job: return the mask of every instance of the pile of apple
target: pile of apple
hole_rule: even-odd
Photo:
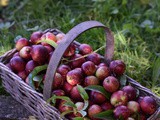
[[[110,117],[114,119],[135,120],[145,120],[156,111],[157,107],[156,102],[153,97],[149,96],[139,96],[137,90],[129,84],[122,87],[120,80],[121,76],[125,73],[126,66],[123,61],[119,60],[115,60],[111,61],[109,65],[101,61],[100,55],[94,52],[91,46],[87,44],[82,44],[79,46],[72,43],[69,47],[65,52],[63,56],[63,60],[59,66],[56,73],[55,72],[53,87],[53,96],[58,96],[54,104],[55,107],[69,119],[82,119],[101,120],[101,117],[97,118],[95,116],[106,111],[112,111]],[[59,43],[63,42],[62,38],[66,35],[62,33],[55,35],[49,32],[45,33],[38,31],[32,33],[29,41],[25,38],[21,38],[17,41],[15,46],[17,51],[13,56],[10,61],[7,65],[10,69],[24,80],[29,85],[28,76],[37,66],[41,66],[49,63],[50,58],[55,48],[42,40],[46,39],[52,41],[58,45]],[[78,86],[83,87],[88,96],[88,104],[86,105],[83,96],[83,92],[80,93]],[[36,90],[43,86],[46,71],[43,71],[38,74],[42,74],[42,80],[41,84],[35,84]],[[70,105],[65,103],[70,101],[64,100],[65,96],[75,104],[77,111]],[[97,89],[85,89],[91,86],[97,87]],[[85,115],[80,112],[82,109],[87,113]],[[110,96],[106,96],[101,90],[103,90]],[[98,87],[104,88],[100,90],[99,91]]]

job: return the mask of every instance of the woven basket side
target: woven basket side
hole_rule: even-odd
[[[15,74],[6,66],[2,63],[0,63],[0,75],[3,80],[3,85],[7,92],[9,92],[13,98],[14,98],[19,102],[34,115],[41,120],[54,120],[52,119],[58,120],[62,120],[62,118],[60,118],[60,115],[58,110],[49,104],[45,102],[42,98],[43,95],[39,93],[34,90],[29,86],[25,83],[24,83],[20,77]]]

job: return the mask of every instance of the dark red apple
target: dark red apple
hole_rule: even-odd
[[[141,99],[140,106],[142,110],[145,114],[149,114],[149,115],[153,114],[156,110],[157,106],[155,99],[153,99],[153,98],[149,96],[145,96],[142,100]]]
[[[68,94],[69,94],[72,89],[74,86],[73,86],[67,82],[64,82],[63,89],[67,95]]]
[[[26,79],[28,75],[26,71],[24,70],[25,71],[21,71],[17,73],[18,76],[24,80]]]
[[[91,120],[101,120],[99,119],[94,117],[94,115],[95,115],[103,111],[101,107],[99,105],[95,104],[93,104],[93,105],[89,107],[88,111],[88,115]]]
[[[136,98],[136,89],[129,85],[125,86],[122,88],[122,92],[123,90],[127,95],[129,100],[135,100]]]
[[[90,61],[87,61],[83,63],[81,67],[84,73],[89,76],[89,75],[93,75],[96,71],[96,67],[94,63]]]
[[[24,46],[19,52],[19,56],[25,59],[26,60],[30,60],[31,58],[31,53],[30,55],[32,48],[29,46]]]
[[[89,55],[85,58],[89,61],[91,61],[96,65],[100,64],[101,60],[101,59],[100,55],[96,53],[93,53]]]
[[[66,57],[70,57],[74,55],[76,50],[76,48],[74,44],[71,44],[66,50],[63,56]]]
[[[98,85],[99,83],[98,77],[97,79],[95,76],[87,76],[86,78],[85,76],[84,85],[85,87],[91,85]]]
[[[112,105],[116,107],[120,105],[126,105],[128,101],[128,97],[126,93],[120,90],[115,92],[111,95],[110,101]]]
[[[110,110],[114,108],[113,104],[112,106],[111,103],[108,101],[104,102],[102,105],[101,103],[101,108],[105,111]]]
[[[27,62],[25,69],[27,73],[28,73],[32,72],[34,68],[38,66],[38,63],[32,60],[31,60]]]
[[[49,45],[45,45],[44,47],[48,50],[48,53],[50,53],[54,51],[54,48]]]
[[[110,75],[110,71],[108,67],[104,66],[100,66],[102,67],[98,67],[98,69],[97,69],[95,74],[96,76],[99,80],[103,80]]]
[[[101,62],[98,66],[98,68],[103,66],[107,67],[107,64],[102,62],[102,64]]]
[[[120,84],[117,78],[116,78],[112,76],[109,76],[105,78],[103,82],[103,87],[104,87],[106,91],[111,92],[111,93],[117,91],[119,88]]]
[[[74,85],[79,84],[83,81],[83,77],[81,72],[79,70],[75,69],[74,69],[70,71],[69,71],[66,76],[66,79],[69,84]]]
[[[65,92],[63,90],[59,89],[55,90],[52,92],[52,95],[61,96],[65,96]],[[59,104],[61,99],[56,99],[56,103],[55,101],[56,108]]]
[[[76,54],[70,59],[72,60],[71,64],[72,68],[82,67],[80,66],[86,61],[84,57],[83,58],[81,54]]]
[[[114,109],[114,114],[115,118],[120,119],[120,118],[126,120],[127,120],[130,115],[130,111],[126,106],[122,105],[119,106]]]
[[[126,67],[125,63],[123,61],[119,60],[113,60],[115,61],[111,61],[109,67],[112,73],[118,76],[122,75],[125,71]]]
[[[50,40],[56,42],[57,42],[56,36],[52,33],[50,32],[46,32],[48,33],[43,34],[40,39],[43,40]],[[49,45],[49,44],[45,42],[42,42],[40,43],[44,46]]]
[[[135,113],[139,113],[140,111],[140,106],[138,102],[134,101],[129,101],[127,104],[128,109],[130,110],[131,114]]]
[[[58,74],[59,73],[64,77],[66,77],[67,73],[72,70],[71,69],[68,65],[61,64],[63,65],[60,65],[57,69]]]
[[[26,62],[20,57],[18,56],[11,58],[10,63],[11,69],[16,72],[24,71],[25,69]]]
[[[88,54],[92,52],[93,52],[93,50],[91,46],[87,44],[81,44],[79,47],[79,52],[84,55]]]
[[[73,100],[78,101],[83,101],[83,98],[81,96],[79,91],[78,90],[77,86],[74,86],[70,92],[70,96]]]
[[[37,44],[39,41],[40,43],[41,37],[43,34],[41,31],[35,31],[37,32],[33,32],[30,37],[30,42],[33,44]]]
[[[49,58],[49,54],[48,51],[44,46],[40,45],[34,45],[32,48],[31,55],[33,60],[39,63],[39,64],[43,64],[47,62]]]
[[[101,104],[105,102],[106,100],[106,98],[102,93],[94,91],[91,91],[90,96],[90,100],[91,100],[96,104]]]
[[[15,46],[17,51],[20,51],[24,46],[28,46],[29,45],[29,41],[25,38],[21,38],[16,41],[16,45]]]
[[[64,82],[64,80],[61,74],[59,73],[55,73],[54,79],[52,87],[54,90],[57,89],[58,89],[63,86]]]

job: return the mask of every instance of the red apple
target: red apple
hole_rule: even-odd
[[[95,115],[103,111],[101,107],[99,105],[93,104],[93,105],[89,107],[88,111],[88,115],[91,120],[101,120],[99,119],[94,117],[94,115]]]
[[[34,45],[32,48],[31,55],[33,60],[39,63],[39,64],[43,64],[47,62],[49,58],[49,54],[48,51],[44,46],[40,45]]]
[[[120,90],[115,92],[111,95],[110,101],[112,105],[116,107],[120,105],[126,105],[128,101],[128,97],[126,93]]]
[[[86,61],[84,57],[83,58],[81,54],[76,54],[70,59],[72,60],[71,64],[72,68],[82,67],[80,66]]]
[[[101,62],[98,66],[98,68],[103,66],[107,67],[107,64],[102,62],[102,64]]]
[[[117,91],[119,88],[120,84],[117,78],[116,78],[112,76],[109,76],[105,78],[103,82],[103,87],[104,87],[106,91],[111,92],[111,93]]]
[[[119,60],[113,60],[115,61],[111,61],[109,67],[112,73],[118,76],[122,75],[125,71],[126,67],[125,63],[123,61]]]
[[[90,97],[90,101],[91,100],[96,104],[101,104],[105,102],[106,100],[106,98],[102,93],[94,91],[91,91]]]
[[[83,99],[80,94],[78,90],[77,86],[74,86],[70,92],[70,96],[73,100],[78,101],[83,101]]]
[[[19,52],[16,52],[13,56],[13,57],[18,56],[19,56]]]
[[[93,53],[89,55],[85,58],[89,61],[91,61],[96,65],[100,64],[101,60],[101,59],[100,55],[96,53]]]
[[[73,86],[67,82],[64,82],[63,89],[67,95],[68,94],[69,94],[72,89],[74,86]]]
[[[136,98],[136,89],[129,85],[125,86],[122,88],[122,92],[123,90],[127,95],[129,100],[135,100]]]
[[[95,76],[87,76],[86,78],[85,76],[84,85],[85,87],[91,85],[98,85],[99,83],[98,77],[97,79]]]
[[[156,110],[157,105],[155,99],[153,99],[153,98],[149,96],[145,96],[142,100],[141,99],[140,106],[142,110],[145,114],[149,114],[149,115],[153,114]]]
[[[18,56],[11,58],[10,63],[10,65],[13,71],[18,72],[26,70],[25,69],[26,62],[20,57]]]
[[[66,50],[63,56],[66,57],[70,57],[74,55],[76,50],[76,48],[74,44],[71,44]]]
[[[32,72],[34,68],[38,66],[38,63],[32,60],[31,60],[27,62],[25,69],[27,73],[28,73]]]
[[[125,120],[128,119],[129,115],[130,117],[130,111],[126,106],[122,105],[119,106],[114,109],[114,114],[115,118],[120,119],[120,118]]]
[[[83,63],[81,67],[84,73],[89,76],[89,75],[93,75],[96,71],[96,67],[94,63],[90,61],[87,61]]]
[[[31,58],[31,54],[30,53],[32,49],[30,46],[24,46],[19,52],[19,56],[25,59],[26,60],[30,60]]]
[[[52,92],[52,95],[61,96],[65,96],[65,92],[63,90],[59,89],[55,90]],[[59,105],[61,99],[56,99],[56,105],[55,103],[56,107]]]
[[[95,73],[96,77],[100,80],[103,80],[110,75],[110,71],[108,67],[104,66],[99,67],[96,71],[96,75]]]
[[[21,38],[16,41],[16,45],[15,46],[17,51],[20,51],[24,46],[28,46],[29,45],[29,41],[25,38]]]
[[[82,73],[78,70],[74,69],[70,71],[67,73],[66,79],[69,84],[73,85],[80,84],[83,80]]]
[[[110,110],[114,108],[113,104],[112,106],[111,103],[108,101],[104,102],[102,105],[101,103],[101,108],[105,111]]]
[[[67,73],[72,70],[71,69],[68,65],[61,64],[63,65],[60,65],[57,69],[58,74],[59,73],[64,77],[66,77]]]
[[[26,71],[24,70],[25,71],[21,71],[17,73],[18,76],[24,80],[26,79],[28,75]]]
[[[92,52],[93,52],[93,50],[91,46],[87,44],[81,44],[79,47],[79,52],[84,55],[88,54]]]
[[[44,47],[48,50],[48,53],[50,53],[54,51],[54,48],[53,47],[49,45],[45,45]]]
[[[48,33],[43,34],[40,39],[43,40],[50,40],[56,42],[57,42],[56,36],[52,33],[50,32],[46,32]],[[48,43],[42,42],[40,43],[44,46],[49,45]]]
[[[33,44],[37,44],[39,41],[40,43],[41,37],[43,34],[41,31],[35,31],[37,32],[33,32],[30,37],[30,42]]]
[[[130,110],[131,114],[135,113],[139,113],[140,111],[140,106],[138,102],[134,101],[129,101],[127,104],[128,109]]]
[[[57,89],[58,89],[63,86],[64,82],[64,79],[61,74],[57,73],[55,73],[54,79],[52,87],[54,90]]]
[[[58,110],[62,113],[68,111],[73,110],[73,108],[64,104],[67,102],[63,100],[61,100],[59,106],[58,105]]]

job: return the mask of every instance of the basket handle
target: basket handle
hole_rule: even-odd
[[[81,34],[86,31],[92,28],[103,28],[105,29],[106,37],[106,45],[105,54],[104,56],[108,63],[109,62],[112,60],[114,53],[114,38],[112,34],[111,30],[101,23],[96,21],[87,21],[79,24],[74,27],[67,33],[63,39],[64,42],[58,45],[53,54],[51,58],[48,66],[44,83],[43,96],[44,100],[46,100],[50,98],[52,93],[52,84],[54,79],[54,75],[62,57],[65,51],[74,40],[76,38]]]

